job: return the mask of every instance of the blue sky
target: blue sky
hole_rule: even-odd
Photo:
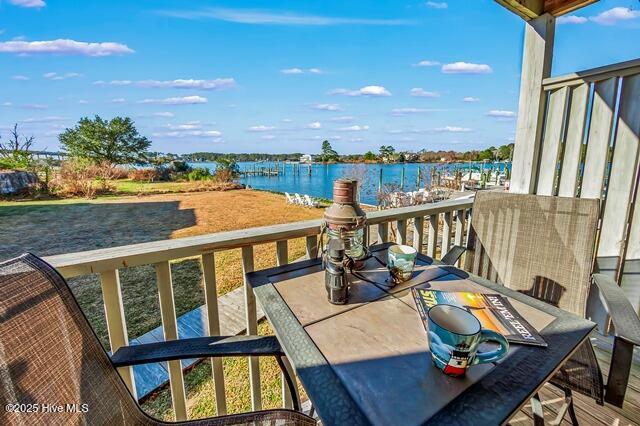
[[[0,0],[0,135],[7,137],[9,127],[16,121],[24,133],[36,136],[36,148],[58,149],[57,135],[83,116],[130,116],[157,151],[183,153],[198,151],[229,152],[318,152],[322,139],[329,139],[339,153],[361,153],[388,143],[400,150],[477,149],[512,142],[515,128],[524,21],[490,0],[406,1],[393,0],[347,1],[322,0],[310,1],[106,1]],[[603,0],[562,19],[557,28],[553,70],[555,75],[640,57],[640,3],[636,0]]]

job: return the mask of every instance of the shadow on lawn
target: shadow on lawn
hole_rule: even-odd
[[[28,251],[40,256],[45,256],[153,241],[169,239],[174,231],[196,225],[196,216],[193,209],[180,209],[180,201],[160,202],[112,203],[86,203],[6,206],[0,207],[0,260],[11,258]]]

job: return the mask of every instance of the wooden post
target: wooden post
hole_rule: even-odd
[[[433,258],[435,258],[437,242],[438,224],[439,214],[433,214],[429,216],[428,240],[427,251],[427,255]]]
[[[205,295],[205,304],[207,312],[207,330],[209,336],[213,336],[220,335],[220,325],[216,281],[214,253],[205,253],[201,257]],[[223,415],[227,414],[225,388],[222,358],[214,356],[211,360],[212,373],[216,403],[217,415]]]
[[[445,212],[444,215],[442,234],[441,253],[440,252],[441,259],[450,250],[451,238],[452,212]]]
[[[388,223],[384,222],[377,225],[377,236],[378,244],[381,244],[389,241]]]
[[[288,264],[288,241],[286,240],[276,241],[276,258],[277,266],[283,266]],[[283,408],[293,409],[292,396],[288,387],[285,380],[283,372],[281,374],[282,392]],[[296,383],[296,379],[293,373],[293,369],[287,360],[285,363],[286,368],[288,369],[291,376],[295,384]]]
[[[398,244],[402,244],[402,245],[406,244],[406,237],[407,231],[406,220],[402,219],[403,220],[397,220],[396,223],[397,230],[396,243]]]
[[[318,254],[318,241],[317,236],[313,235],[315,236],[310,236],[306,237],[305,246],[306,244],[306,252],[307,258],[312,259],[313,259],[317,258]]]
[[[424,232],[424,217],[421,216],[414,218],[413,241],[413,247],[420,253],[422,253],[422,244]]]
[[[455,231],[454,244],[462,247],[466,247],[465,240],[464,242],[466,211],[464,210],[457,210],[456,213],[456,220]],[[457,260],[455,266],[460,266],[460,260]]]
[[[257,312],[255,296],[251,287],[246,278],[246,274],[254,271],[254,259],[253,246],[247,246],[242,248],[242,259],[244,283],[246,330],[246,335],[257,335]],[[261,400],[260,375],[259,368],[259,361],[257,357],[249,357],[249,372],[252,408],[253,411],[261,410],[262,405]]]
[[[537,18],[528,21],[525,26],[525,35],[518,112],[514,153],[512,167],[513,171],[509,191],[517,193],[532,193],[535,189],[542,135],[542,129],[547,97],[542,85],[543,79],[550,76],[554,41],[555,25],[555,18],[547,13]]]
[[[167,261],[155,263],[161,317],[164,336],[166,341],[179,339],[171,275],[170,263]],[[179,360],[168,361],[170,385],[172,401],[176,421],[183,421],[187,419],[186,396],[181,361]]]
[[[121,287],[119,278],[119,274],[117,270],[100,273],[100,278],[103,297],[105,314],[111,351],[113,353],[123,346],[128,346],[128,336],[124,312]],[[118,371],[135,399],[137,400],[135,383],[132,367],[120,367]]]

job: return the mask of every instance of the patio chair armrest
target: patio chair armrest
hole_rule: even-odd
[[[598,287],[600,299],[611,317],[615,330],[614,335],[636,346],[640,346],[640,319],[625,294],[615,281],[608,276],[603,274],[592,274],[592,282]]]
[[[145,344],[141,344],[122,347],[115,352],[111,358],[114,365],[118,367],[192,358],[247,356],[285,356],[275,336],[211,336],[198,338],[181,339]]]
[[[440,261],[444,264],[449,265],[453,265],[457,262],[464,252],[468,250],[467,248],[458,245],[454,245],[442,258]]]
[[[183,339],[121,347],[112,355],[111,360],[115,367],[123,367],[149,363],[196,358],[247,356],[274,356],[283,374],[291,395],[294,410],[301,411],[296,387],[288,368],[284,364],[283,358],[285,354],[275,336],[211,336],[207,337]]]

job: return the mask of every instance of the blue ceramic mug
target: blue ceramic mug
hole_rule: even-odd
[[[509,345],[504,336],[492,330],[482,329],[480,321],[472,314],[457,306],[440,304],[432,307],[428,310],[428,339],[432,358],[436,366],[446,374],[453,376],[461,376],[466,373],[466,369],[474,365],[496,361],[502,358],[507,354]],[[478,352],[478,347],[483,342],[494,342],[501,346],[497,349],[489,352]]]

